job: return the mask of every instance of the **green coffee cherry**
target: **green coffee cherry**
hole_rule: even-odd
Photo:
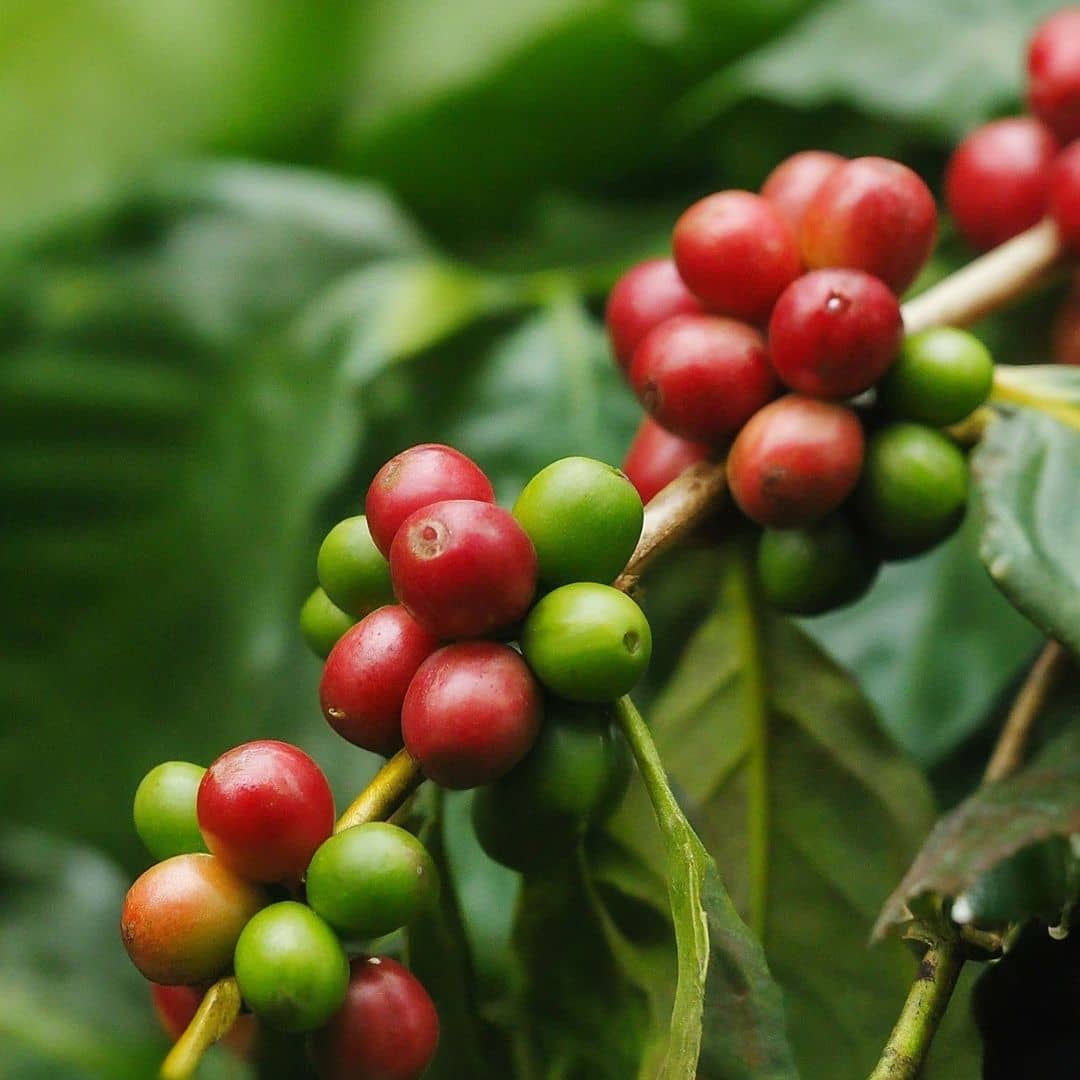
[[[610,583],[618,576],[635,549],[642,530],[644,511],[641,499],[633,485],[621,471],[602,462],[584,457],[567,457],[551,464],[532,477],[514,504],[513,513],[532,541],[537,551],[540,581],[550,587],[583,581]]]
[[[331,601],[322,588],[316,588],[302,606],[300,614],[300,628],[305,641],[315,654],[325,660],[337,641],[357,620],[339,608]]]
[[[246,925],[237,942],[234,960],[234,970],[242,996],[257,1017],[271,1026],[293,1033],[310,1031],[322,1026],[343,1003],[349,979],[349,965],[344,949],[332,929],[307,906],[293,901],[284,901],[272,905],[257,913]]]
[[[388,562],[374,544],[365,515],[360,515],[342,520],[330,530],[320,547],[317,560],[317,572],[320,585],[330,599],[337,607],[358,619],[362,618],[376,608],[394,602]]]
[[[963,519],[968,494],[969,474],[967,461],[958,447],[938,431],[914,423],[896,423],[877,430],[867,445],[862,475],[856,495],[861,515],[879,542],[882,552],[889,558],[906,558],[928,550],[954,532]]]
[[[873,580],[879,564],[866,539],[858,535],[843,515],[832,515],[816,525],[800,529],[780,530],[767,529],[762,532],[757,549],[757,573],[764,596],[775,607],[790,614],[816,615],[851,603],[865,592]]]
[[[527,796],[512,789],[492,786],[475,789],[470,815],[479,846],[493,861],[524,874],[540,874],[563,863],[571,857],[584,832],[584,825],[580,819],[565,817],[553,817],[537,813]]]
[[[988,399],[992,387],[994,367],[992,356],[980,340],[966,331],[940,326],[908,336],[903,342],[898,357],[878,387],[879,401],[892,417],[941,427],[960,422]]]
[[[424,845],[408,831],[387,823],[372,822],[351,827],[325,841],[313,856],[306,877],[307,900],[313,910],[343,935],[360,939],[373,939],[392,932],[407,924],[435,903],[439,892],[438,872]]]
[[[524,623],[520,642],[525,658],[540,681],[554,694],[572,701],[609,702],[629,692],[646,672],[651,655],[651,631],[645,615],[634,601],[613,587],[594,583],[582,582],[560,587],[543,597],[534,607]]]
[[[149,771],[139,784],[135,794],[133,812],[135,828],[147,851],[159,861],[181,854],[206,852],[207,848],[199,829],[196,812],[196,798],[199,785],[206,769],[188,762],[171,761],[160,764]]]

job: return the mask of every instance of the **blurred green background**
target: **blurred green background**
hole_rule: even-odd
[[[390,454],[417,440],[448,440],[480,460],[505,501],[540,465],[570,452],[620,461],[639,414],[608,360],[597,316],[606,287],[630,260],[662,250],[677,210],[710,188],[756,185],[784,154],[809,146],[903,157],[937,189],[948,149],[974,122],[1018,107],[1023,42],[1047,0],[326,0],[1,0],[0,5],[0,591],[7,611],[0,646],[0,1077],[148,1077],[163,1048],[141,982],[119,948],[116,918],[125,883],[146,864],[130,823],[130,797],[143,771],[166,757],[206,762],[241,739],[269,735],[295,740],[319,756],[343,801],[362,784],[373,762],[326,731],[315,701],[318,665],[301,646],[294,616],[314,580],[314,550],[330,523],[357,510],[370,473]],[[891,735],[929,774],[946,801],[964,787],[985,714],[1035,646],[1035,636],[989,589],[963,536],[932,557],[891,571],[855,611],[817,621],[812,632],[859,675]],[[486,968],[498,969],[515,881],[485,866],[459,827],[452,834],[464,903]],[[704,601],[694,563],[657,583],[651,602],[660,632],[657,686]],[[1031,316],[1022,335],[1007,321],[987,328],[1001,350],[1035,359],[1042,345]],[[206,1076],[245,1075],[221,1054],[207,1064]],[[938,273],[959,253],[947,230]]]

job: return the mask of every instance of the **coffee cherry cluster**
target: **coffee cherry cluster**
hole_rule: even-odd
[[[968,480],[965,454],[939,429],[963,420],[987,398],[992,381],[992,359],[975,337],[957,330],[933,330],[905,337],[898,295],[910,285],[933,250],[937,210],[931,192],[914,172],[897,162],[874,156],[849,160],[825,151],[805,151],[785,160],[768,177],[759,193],[724,191],[704,197],[684,212],[674,227],[671,258],[636,265],[615,284],[605,317],[614,355],[648,415],[634,439],[623,466],[644,499],[650,498],[688,466],[723,451],[730,493],[740,512],[763,529],[757,551],[762,591],[779,609],[813,615],[849,603],[867,589],[882,559],[914,557],[943,540],[958,526],[966,506]]]
[[[121,917],[121,936],[131,959],[152,985],[153,1001],[167,1031],[177,1038],[194,1015],[208,984],[232,971],[250,1014],[240,1016],[225,1042],[237,1051],[248,1054],[257,1035],[256,1022],[310,1036],[310,1052],[322,1077],[411,1080],[421,1074],[434,1055],[438,1037],[438,1019],[428,994],[414,977],[389,958],[359,955],[350,962],[345,943],[372,941],[401,928],[430,907],[440,889],[436,867],[422,844],[407,831],[382,821],[360,824],[334,834],[335,806],[328,781],[319,766],[297,746],[262,739],[227,750],[207,770],[186,762],[168,762],[151,769],[136,791],[134,813],[138,833],[158,863],[141,875],[127,893]]]

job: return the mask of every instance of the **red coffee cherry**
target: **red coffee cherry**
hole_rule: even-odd
[[[503,775],[528,752],[540,727],[542,702],[540,688],[523,658],[511,647],[493,642],[462,642],[439,649],[422,664],[407,692],[401,716],[405,745],[428,777],[444,787],[460,789],[488,783]]]
[[[380,551],[388,558],[394,537],[405,518],[416,511],[437,502],[454,499],[467,499],[490,503],[496,501],[492,485],[481,469],[468,457],[451,447],[439,444],[421,444],[408,449],[397,455],[381,467],[369,486],[365,500],[365,513],[372,538]]]
[[[673,236],[673,253],[680,275],[694,294],[718,312],[751,322],[764,322],[778,296],[801,271],[798,243],[783,216],[770,202],[758,195],[733,189],[708,196],[689,207],[677,221]]]
[[[800,234],[802,257],[809,268],[843,267],[859,269],[881,278],[897,295],[910,285],[931,253],[936,235],[937,210],[931,192],[917,174],[900,163],[880,157],[862,157],[839,166],[823,184],[806,209]]]
[[[434,1004],[419,980],[397,962],[386,957],[361,957],[351,960],[349,985],[344,1003],[325,1027],[309,1036],[309,1053],[321,1080],[418,1080],[434,1058],[439,1038],[439,1020]]]
[[[798,152],[784,160],[768,176],[761,187],[761,195],[779,211],[797,238],[807,206],[825,181],[847,159],[838,154],[818,149]]]
[[[196,853],[175,856],[151,867],[136,880],[126,895],[121,916],[121,939],[133,963],[148,980],[168,985],[197,984],[216,979],[231,967],[235,945],[246,923],[268,900],[261,888],[240,876],[211,855]]]
[[[182,985],[170,986],[150,984],[151,998],[154,1009],[165,1032],[174,1043],[183,1034],[193,1018],[204,996],[203,988]],[[237,1017],[228,1033],[221,1039],[221,1043],[243,1059],[251,1056],[257,1034],[257,1021],[253,1015],[245,1014]]]
[[[637,490],[643,502],[647,503],[659,492],[690,466],[706,459],[710,452],[710,447],[681,438],[669,432],[650,417],[645,417],[639,427],[623,462],[622,470]]]
[[[778,386],[767,356],[764,337],[752,327],[732,319],[707,315],[683,315],[667,320],[644,337],[634,357],[630,373],[632,386],[645,409],[665,428],[682,437],[701,442],[715,442],[735,433],[754,413],[772,398]]]
[[[790,528],[813,524],[838,507],[854,489],[861,470],[865,443],[861,424],[853,412],[843,406],[791,394],[766,406],[747,423],[733,444],[727,460],[728,484],[734,500],[745,514],[760,525],[776,528]]]
[[[945,199],[959,231],[970,244],[981,250],[990,249],[1035,225],[1045,214],[1051,167],[1058,150],[1057,140],[1040,121],[1031,117],[1012,117],[991,122],[971,132],[960,144],[951,157],[945,175]]]
[[[422,627],[443,640],[486,636],[519,620],[527,611],[537,587],[537,556],[530,538],[510,513],[492,504],[471,500],[449,500],[426,507],[409,516],[399,530],[390,552],[391,576],[397,598]]]
[[[254,881],[269,883],[298,880],[306,869],[313,853],[333,831],[335,817],[333,796],[325,776],[317,764],[299,748],[277,740],[261,740],[244,743],[224,753],[209,767],[200,785],[196,802],[199,825],[210,851],[233,870]]]
[[[866,390],[885,374],[897,353],[903,331],[899,302],[882,280],[858,270],[828,269],[808,273],[788,287],[778,300],[769,325],[769,348],[772,364],[778,376],[788,386],[804,395],[826,398],[847,398]]]
[[[689,290],[680,277],[673,261],[669,259],[656,259],[643,262],[633,267],[620,278],[609,294],[606,310],[606,325],[616,360],[624,371],[628,371],[635,350],[644,336],[657,325],[674,315],[700,313],[702,309],[701,303]]]
[[[1030,40],[1028,54],[1028,101],[1031,111],[1050,127],[1063,143],[1080,137],[1080,8],[1073,6],[1059,11],[1042,22]]]
[[[1076,140],[1060,153],[1051,170],[1049,198],[1049,212],[1057,227],[1065,244],[1074,250],[1080,250],[1080,140]]]
[[[347,631],[333,648],[324,667],[320,687],[320,702],[324,716],[336,732],[355,745],[388,757],[403,746],[400,718],[402,705],[408,686],[420,665],[438,646],[438,639],[423,628],[400,605],[390,605],[376,610]]]

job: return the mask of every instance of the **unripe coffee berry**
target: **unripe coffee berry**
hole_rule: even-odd
[[[862,466],[864,446],[862,427],[856,415],[845,406],[791,394],[768,405],[751,419],[736,439],[727,458],[727,475],[730,492],[742,512],[760,525],[776,528],[790,528],[814,524],[836,509],[854,489]]]
[[[234,871],[254,881],[269,883],[299,880],[316,849],[332,832],[335,818],[333,796],[325,776],[315,762],[299,748],[276,740],[259,740],[242,744],[221,755],[208,769],[200,784],[197,800],[199,826],[210,850]]]
[[[1030,41],[1028,53],[1028,103],[1031,111],[1050,127],[1063,143],[1080,137],[1080,8],[1066,7],[1048,18],[1039,25]]]
[[[611,586],[592,583],[576,583],[563,586],[545,595],[531,611],[523,627],[521,645],[525,657],[537,677],[552,693],[572,701],[591,702],[610,702],[632,690],[646,671],[651,656],[652,640],[648,621],[635,601]]]
[[[1064,243],[1075,252],[1080,250],[1080,138],[1061,152],[1050,171],[1049,213],[1058,229]]]
[[[965,331],[941,326],[905,337],[897,359],[878,389],[878,400],[891,417],[943,427],[963,420],[988,398],[993,383],[994,363],[989,351],[975,336]]]
[[[839,166],[823,184],[805,210],[800,235],[802,257],[809,268],[845,267],[865,271],[881,279],[898,295],[912,283],[932,251],[936,233],[937,214],[933,196],[919,176],[901,163],[878,157],[862,157]]]
[[[317,561],[317,572],[320,585],[332,602],[339,608],[359,619],[380,606],[392,602],[393,594],[387,560],[376,546],[371,534],[367,518],[363,514],[342,520],[331,529],[320,546]]]
[[[331,928],[308,907],[294,901],[284,901],[268,906],[251,919],[237,941],[235,953],[235,976],[244,1000],[259,1019],[280,1030],[294,1033],[311,1031],[325,1024],[343,1003],[349,980],[349,964],[341,944]]]
[[[226,867],[221,861],[208,854],[185,854],[172,857],[146,870],[128,890],[121,914],[121,939],[133,963],[148,980],[164,984],[197,984],[216,979],[231,967],[235,945],[247,921],[267,902],[263,890]]]
[[[828,269],[808,273],[791,284],[777,301],[769,326],[769,350],[773,367],[782,382],[803,395],[834,399],[852,397],[871,387],[890,368],[899,346],[902,333],[902,318],[896,297],[880,279],[858,270]]]
[[[633,485],[621,471],[597,460],[584,457],[568,457],[555,462],[541,470],[527,484],[514,504],[513,515],[528,535],[537,553],[539,579],[547,587],[576,581],[610,582],[619,574],[634,551],[641,534],[644,517],[642,501]]]
[[[846,159],[839,154],[818,150],[808,150],[795,153],[776,166],[763,183],[760,194],[774,206],[787,222],[793,233],[797,237],[807,207],[822,185]]]
[[[321,588],[316,588],[308,597],[301,609],[300,616],[300,629],[305,641],[311,650],[318,656],[325,659],[340,638],[358,620],[336,606]]]
[[[709,195],[689,207],[677,221],[673,236],[673,255],[681,277],[696,296],[717,312],[753,323],[766,320],[777,297],[801,271],[798,243],[782,214],[766,199],[745,191],[731,190]]]
[[[355,745],[389,757],[404,745],[401,730],[401,710],[407,689],[420,664],[438,647],[438,639],[420,626],[401,605],[390,605],[374,611],[345,634],[327,658],[320,685],[320,702],[324,716],[336,732]]]
[[[684,315],[667,320],[647,335],[637,349],[630,372],[631,383],[644,408],[660,425],[685,438],[703,442],[719,442],[737,431],[751,415],[772,398],[778,385],[769,361],[763,336],[752,327],[733,319],[707,315]]]
[[[343,936],[359,939],[374,939],[401,928],[435,904],[439,891],[439,878],[434,862],[423,844],[406,830],[385,822],[368,822],[346,829],[326,840],[314,855],[306,876],[306,898],[312,909]]]
[[[665,320],[679,314],[701,313],[701,303],[684,284],[672,259],[656,259],[640,263],[628,271],[616,282],[609,295],[605,313],[607,329],[615,357],[622,370],[627,373],[637,346],[648,332]]]
[[[419,980],[397,962],[385,957],[356,957],[351,964],[351,975],[344,1003],[328,1024],[309,1038],[309,1051],[320,1080],[419,1080],[434,1058],[439,1038],[439,1023],[434,1004]]]
[[[161,860],[180,854],[207,851],[205,842],[199,829],[196,810],[196,798],[199,785],[206,769],[188,762],[171,761],[160,764],[149,771],[139,784],[135,794],[133,812],[135,828],[145,847],[155,859]]]
[[[1047,203],[1050,173],[1058,148],[1057,140],[1040,121],[1032,117],[1012,117],[991,122],[970,133],[954,151],[945,173],[945,199],[958,229],[970,244],[981,250],[987,250],[1004,242],[1038,223],[1044,215]]]
[[[422,627],[441,639],[473,638],[491,634],[522,619],[535,594],[537,578],[537,556],[530,538],[509,512],[489,503],[470,500],[453,500],[430,505],[412,514],[402,523],[391,549],[390,564],[395,592],[402,604]]]
[[[402,712],[402,728],[406,747],[428,777],[444,787],[461,789],[488,783],[505,774],[528,752],[536,737],[543,716],[540,688],[522,657],[508,646],[492,642],[460,642],[438,650],[421,665],[407,692]]]
[[[454,499],[465,499],[494,503],[494,491],[486,475],[472,460],[451,447],[440,444],[420,444],[397,455],[379,469],[369,487],[365,501],[365,512],[372,539],[380,552],[388,558],[394,537],[403,521],[411,514],[434,503]]]

